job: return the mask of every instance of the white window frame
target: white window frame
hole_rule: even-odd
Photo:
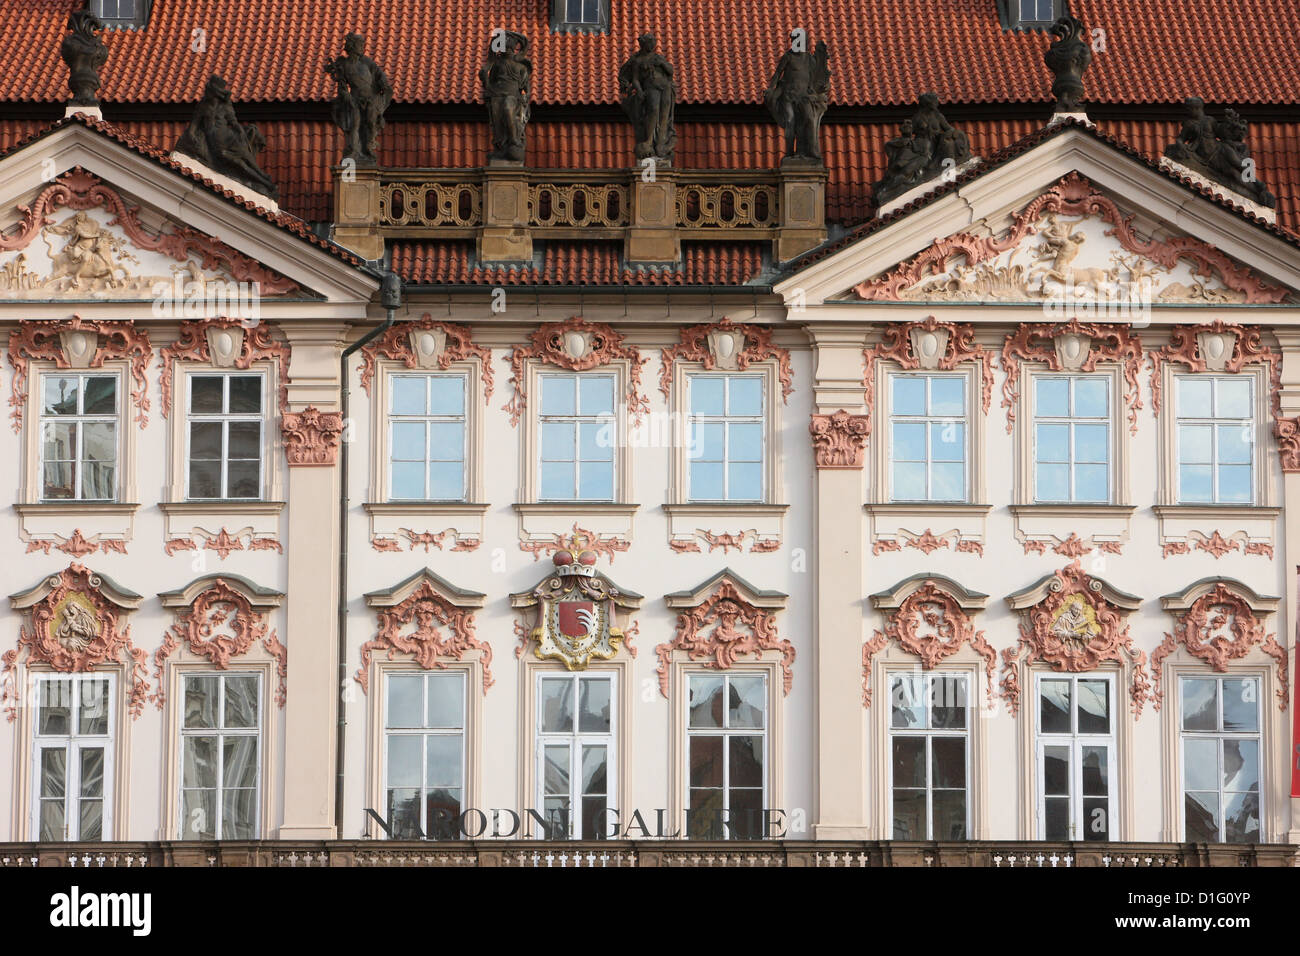
[[[1250,374],[1221,374],[1191,373],[1173,375],[1174,433],[1174,481],[1177,504],[1204,507],[1216,506],[1247,507],[1257,504],[1260,495],[1257,445],[1261,435],[1255,416],[1257,376]],[[1216,411],[1217,399],[1216,383],[1221,380],[1245,381],[1250,389],[1249,410],[1245,418],[1197,417],[1183,417],[1178,406],[1180,382],[1184,380],[1202,380],[1211,382],[1212,412]],[[1219,459],[1218,426],[1233,425],[1249,430],[1251,450],[1248,463],[1250,470],[1250,494],[1246,501],[1226,501],[1219,494]],[[1183,462],[1181,458],[1181,434],[1183,425],[1211,427],[1211,497],[1207,500],[1184,500],[1181,482]]]
[[[1117,501],[1116,437],[1117,433],[1116,394],[1113,375],[1101,372],[1091,373],[1064,373],[1043,372],[1031,374],[1029,383],[1031,415],[1029,440],[1030,446],[1030,462],[1031,500],[1037,504],[1079,506],[1111,504]],[[1075,450],[1074,427],[1079,424],[1092,425],[1104,423],[1107,429],[1106,449],[1107,495],[1102,499],[1079,499],[1075,493]],[[1081,379],[1101,380],[1107,385],[1107,417],[1081,417],[1070,414],[1063,416],[1043,416],[1038,413],[1037,392],[1038,382],[1051,379],[1068,380],[1068,411],[1073,408],[1075,382]],[[1069,494],[1065,499],[1039,498],[1037,436],[1039,424],[1066,425],[1069,432],[1067,470]]]
[[[410,788],[390,788],[388,775],[390,739],[395,736],[415,736],[423,739],[430,736],[448,736],[459,737],[461,742],[461,788],[460,807],[462,815],[468,806],[469,786],[468,728],[470,701],[469,671],[459,668],[440,668],[431,670],[403,668],[399,669],[382,669],[383,695],[381,713],[382,762],[379,775],[379,789],[384,812],[388,814],[388,796],[390,789],[414,789]],[[461,682],[461,714],[459,728],[432,728],[425,726],[409,728],[390,728],[389,715],[392,698],[389,688],[391,679],[419,677],[421,681],[421,706],[422,722],[428,723],[428,708],[429,680],[431,676],[442,677],[451,676],[458,677]],[[427,841],[435,839],[426,815],[428,810],[427,745],[421,745],[420,803],[420,832]]]
[[[207,839],[188,835],[184,807],[184,792],[187,788],[184,784],[184,766],[187,737],[216,737],[218,759],[214,828],[215,840],[230,839],[223,836],[225,786],[224,763],[224,738],[229,737],[255,737],[257,748],[254,761],[256,772],[253,801],[254,813],[252,828],[255,840],[262,834],[263,766],[265,758],[265,738],[263,732],[267,717],[264,673],[260,670],[240,669],[214,670],[187,668],[177,676],[177,731],[176,802],[177,839]],[[230,676],[252,676],[256,678],[257,694],[257,725],[253,728],[224,728],[225,678]],[[192,678],[216,677],[219,690],[214,712],[217,720],[217,727],[185,727],[185,701],[186,683]]]
[[[691,464],[697,460],[688,453],[686,463],[686,502],[691,503],[724,503],[757,504],[769,501],[769,417],[770,401],[769,376],[762,373],[709,372],[692,370],[685,374],[686,395],[687,435],[689,440],[694,434],[696,424],[721,424],[723,428],[722,452],[723,496],[719,498],[706,498],[695,495],[691,482]],[[759,462],[761,478],[760,493],[757,498],[739,498],[730,496],[728,458],[730,426],[734,424],[758,425],[761,437],[761,449]],[[727,411],[732,380],[745,379],[758,381],[761,389],[760,412],[757,416],[729,415]],[[705,378],[721,379],[723,383],[723,413],[719,415],[699,415],[693,411],[693,386],[696,381]]]
[[[426,501],[431,502],[468,502],[471,494],[470,456],[471,426],[469,419],[472,391],[468,371],[450,371],[446,372],[394,372],[388,376],[386,421],[387,477],[386,501],[401,503]],[[428,470],[432,460],[430,456],[432,449],[429,426],[434,423],[458,423],[462,425],[463,437],[460,460],[462,477],[462,494],[455,498],[439,498],[430,496]],[[462,386],[462,413],[458,416],[427,413],[417,415],[396,413],[392,409],[395,393],[394,383],[399,379],[424,379],[427,408],[431,381],[435,379],[458,379]],[[394,435],[394,425],[423,423],[425,427],[424,497],[399,497],[394,493],[393,480],[396,446]],[[440,461],[450,461],[454,459],[436,459]]]
[[[44,750],[64,749],[65,755],[64,804],[64,842],[80,841],[80,760],[75,758],[82,748],[104,750],[103,801],[99,842],[112,840],[113,836],[113,798],[115,790],[114,763],[116,706],[116,674],[109,672],[87,672],[79,673],[45,672],[33,676],[32,687],[34,704],[32,749],[31,836],[34,841],[41,841],[41,786],[42,778],[41,755]],[[70,681],[73,705],[69,711],[69,733],[61,735],[43,735],[40,731],[40,706],[43,683]],[[108,681],[108,691],[105,717],[107,732],[103,736],[77,733],[81,696],[78,689],[81,683]]]
[[[581,496],[582,470],[580,428],[581,424],[598,424],[608,426],[616,436],[620,423],[619,411],[620,377],[615,370],[593,370],[579,372],[561,371],[539,371],[536,375],[537,394],[535,476],[537,496],[536,501],[540,503],[612,503],[620,500],[622,458],[618,441],[611,449],[612,476],[609,497],[591,498]],[[548,498],[543,495],[542,467],[545,448],[543,434],[545,424],[572,423],[574,433],[573,484],[573,496],[566,498]],[[575,415],[547,415],[542,412],[543,391],[546,378],[561,379],[573,379],[575,383]],[[611,383],[611,410],[609,415],[583,414],[580,407],[581,395],[581,382],[584,377],[593,378],[608,378]]]
[[[913,504],[958,504],[971,502],[971,468],[972,446],[969,386],[970,376],[962,372],[914,372],[889,368],[885,376],[887,412],[885,426],[887,430],[888,457],[886,478],[890,503]],[[930,414],[904,415],[895,413],[893,405],[893,383],[896,378],[920,379],[925,382],[926,408],[930,408],[931,381],[938,378],[951,379],[960,382],[964,411],[960,418]],[[896,422],[921,424],[925,425],[926,441],[926,496],[921,498],[901,497],[894,485],[895,444],[893,438],[893,427]],[[931,424],[957,423],[963,425],[963,494],[952,499],[934,497],[932,493],[932,467],[935,461],[930,441]]]
[[[772,676],[767,669],[735,668],[723,671],[686,668],[683,672],[682,697],[684,737],[683,809],[685,822],[682,832],[683,838],[689,838],[691,798],[690,759],[692,738],[696,736],[722,736],[723,775],[721,784],[722,810],[727,821],[723,826],[722,840],[736,839],[730,825],[730,749],[727,741],[732,736],[761,736],[763,751],[763,779],[760,808],[764,818],[759,821],[760,829],[766,829],[768,822],[766,818],[772,783]],[[729,686],[731,677],[760,677],[763,681],[763,728],[732,728],[728,727],[692,728],[690,723],[691,681],[697,678],[722,679],[724,700],[729,700]],[[724,714],[729,721],[729,708],[724,708]]]
[[[122,485],[123,429],[121,376],[114,372],[81,372],[73,370],[48,369],[39,372],[36,393],[36,401],[38,418],[38,469],[36,478],[40,501],[52,503],[118,502]],[[106,498],[83,498],[83,425],[112,422],[114,429],[113,486],[111,495]],[[108,379],[114,382],[114,408],[112,412],[95,414],[80,412],[70,415],[45,414],[45,383],[49,378],[68,378],[77,380],[78,408],[84,407],[85,383],[91,379]],[[74,495],[70,498],[46,498],[45,467],[45,436],[48,428],[56,424],[70,424],[75,427],[76,445],[72,462],[74,477]]]
[[[972,703],[973,683],[969,669],[942,668],[929,671],[894,668],[886,670],[885,683],[888,694],[886,713],[886,764],[888,768],[887,792],[885,798],[888,839],[894,839],[894,781],[893,740],[894,736],[909,737],[923,737],[926,741],[925,754],[926,786],[926,834],[912,838],[919,840],[949,839],[945,837],[934,838],[932,741],[936,737],[962,737],[964,744],[965,840],[971,839],[972,815],[972,719],[975,712]],[[893,727],[892,708],[895,678],[916,677],[923,681],[927,724],[931,722],[930,713],[933,694],[930,690],[936,677],[959,678],[965,682],[965,712],[964,727],[960,729],[926,727],[913,729]]]
[[[261,370],[196,369],[185,375],[186,396],[184,428],[184,458],[182,463],[185,500],[199,502],[249,502],[265,500],[267,469],[267,441],[269,417],[267,375]],[[213,498],[196,498],[191,495],[190,481],[191,473],[191,424],[203,422],[222,422],[221,490],[223,495]],[[223,493],[228,491],[229,441],[229,422],[257,421],[259,425],[259,442],[258,494],[254,497],[231,498]],[[192,411],[192,391],[195,378],[223,378],[223,407],[229,407],[229,382],[232,377],[256,377],[260,380],[261,408],[260,413],[196,413]]]
[[[1117,683],[1113,674],[1096,672],[1074,673],[1053,672],[1036,674],[1032,704],[1034,709],[1036,781],[1035,808],[1038,838],[1046,841],[1044,751],[1047,746],[1068,746],[1070,750],[1070,829],[1069,842],[1083,842],[1090,822],[1083,819],[1082,766],[1082,748],[1103,746],[1107,753],[1107,836],[1101,842],[1115,842],[1118,838],[1118,728],[1122,702],[1116,698]],[[1108,712],[1110,731],[1108,735],[1082,734],[1077,732],[1078,709],[1077,685],[1080,681],[1105,681],[1108,685]],[[1071,732],[1045,734],[1041,726],[1041,695],[1043,681],[1067,681],[1071,683]]]
[[[570,749],[569,764],[569,813],[568,824],[570,838],[580,838],[583,831],[581,780],[582,746],[595,744],[606,746],[606,811],[596,832],[598,839],[609,835],[611,825],[617,821],[618,809],[619,758],[618,747],[619,721],[618,676],[614,671],[590,671],[574,672],[537,669],[534,673],[534,786],[535,808],[551,824],[545,809],[545,750],[547,746],[568,745]],[[606,732],[584,732],[579,729],[579,688],[581,680],[602,680],[610,686],[610,730]],[[542,731],[544,698],[542,688],[544,681],[570,681],[573,687],[573,729],[570,733]]]
[[[1237,793],[1243,791],[1225,791],[1223,787],[1223,757],[1224,741],[1229,739],[1252,740],[1256,743],[1258,770],[1257,790],[1259,830],[1255,842],[1264,843],[1266,784],[1268,759],[1264,749],[1263,728],[1267,711],[1261,695],[1264,691],[1264,682],[1261,676],[1254,674],[1209,673],[1201,674],[1185,671],[1174,675],[1177,693],[1177,742],[1179,779],[1178,798],[1181,839],[1186,843],[1186,796],[1188,792],[1184,742],[1188,739],[1212,740],[1216,742],[1216,775],[1218,802],[1218,842],[1225,842],[1225,793]],[[1184,730],[1183,682],[1187,680],[1212,680],[1216,683],[1217,721],[1218,729],[1211,731]],[[1256,720],[1257,726],[1255,732],[1223,730],[1223,684],[1225,680],[1253,682],[1255,687]],[[1210,792],[1198,790],[1190,792]]]

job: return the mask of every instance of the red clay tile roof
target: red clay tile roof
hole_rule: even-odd
[[[547,0],[244,0],[155,0],[147,29],[110,32],[102,98],[110,102],[195,102],[209,73],[223,74],[239,101],[322,101],[333,93],[322,67],[351,29],[367,35],[368,50],[392,76],[399,103],[470,103],[480,97],[477,75],[491,29],[501,27],[526,33],[535,67],[533,96],[541,104],[617,102],[617,71],[645,30],[658,35],[661,50],[675,66],[682,103],[758,103],[791,27],[806,27],[812,40],[826,39],[831,49],[832,103],[840,105],[904,104],[931,88],[946,102],[1048,102],[1051,78],[1041,59],[1049,39],[1042,32],[1004,32],[991,0],[783,0],[779,7],[762,0],[614,0],[610,34],[551,34]],[[1295,66],[1300,60],[1300,32],[1294,0],[1075,0],[1070,6],[1089,28],[1105,30],[1105,52],[1097,52],[1087,76],[1088,98],[1097,103],[1174,103],[1193,92],[1211,103],[1300,103]],[[58,52],[68,13],[82,0],[3,0],[0,19],[8,60],[0,80],[0,101],[65,101],[67,73]],[[203,52],[195,52],[195,30],[202,30]]]
[[[168,150],[149,143],[117,125],[89,118],[84,114],[75,114],[51,124],[36,124],[36,128],[11,139],[0,136],[0,159],[58,130],[74,124],[80,124],[101,134],[175,172],[202,185],[234,205],[291,233],[298,238],[327,251],[351,265],[360,266],[365,262],[349,250],[316,236],[302,219],[282,209],[275,212],[242,197],[172,159]]]
[[[473,241],[391,241],[392,269],[411,284],[438,285],[568,286],[615,285],[668,287],[675,286],[742,285],[763,270],[765,243],[700,242],[683,244],[683,260],[680,269],[629,269],[622,266],[621,243],[606,241],[591,242],[565,241],[538,243],[542,265],[529,268],[485,268],[475,263]]]

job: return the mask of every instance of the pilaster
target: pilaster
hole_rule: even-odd
[[[1277,633],[1288,650],[1290,673],[1295,674],[1296,660],[1294,653],[1297,615],[1297,580],[1300,574],[1300,458],[1293,448],[1282,442],[1279,450],[1282,470],[1283,570],[1285,609],[1284,618],[1277,623]],[[1300,329],[1277,328],[1275,332],[1283,355],[1280,388],[1280,425],[1290,418],[1292,426],[1300,424]],[[1300,720],[1292,707],[1293,729],[1285,749],[1288,756],[1288,778],[1285,783],[1288,792],[1297,773],[1296,766],[1300,756],[1295,749],[1300,743]],[[1300,799],[1292,795],[1286,840],[1290,843],[1300,843]]]

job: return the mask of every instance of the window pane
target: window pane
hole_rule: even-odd
[[[1078,717],[1077,732],[1081,734],[1110,734],[1109,713],[1109,682],[1096,680],[1079,680],[1077,684],[1078,702]]]
[[[182,827],[181,838],[186,839],[215,839],[217,823],[216,812],[216,789],[183,789],[182,794]]]
[[[86,379],[83,401],[84,414],[111,415],[116,411],[116,393],[117,379],[112,377],[97,376]]]
[[[1224,795],[1225,835],[1225,842],[1234,843],[1254,843],[1260,841],[1259,800],[1257,793],[1234,793]]]
[[[1083,746],[1081,756],[1082,795],[1087,796],[1107,796],[1109,792],[1109,772],[1108,749],[1103,746]]]
[[[1062,680],[1043,680],[1040,685],[1040,733],[1071,733],[1071,682]]]
[[[45,798],[59,798],[60,806],[66,793],[67,781],[66,762],[67,754],[63,746],[40,749],[40,797]],[[57,839],[63,839],[61,834]]]
[[[728,500],[759,500],[762,496],[762,464],[755,462],[729,463],[727,476],[728,484]]]
[[[78,411],[78,378],[48,375],[43,377],[43,386],[42,415],[75,415]]]
[[[762,379],[751,377],[729,379],[729,406],[728,413],[735,416],[746,416],[757,417],[763,414],[762,402],[763,384]]]
[[[224,680],[224,727],[238,729],[256,728],[258,724],[258,676],[251,674],[226,676]]]
[[[1189,842],[1219,842],[1218,820],[1219,796],[1217,792],[1189,792],[1184,793],[1185,839]]]
[[[109,681],[105,679],[83,679],[79,684],[78,717],[78,733],[86,735],[106,735],[108,731],[108,707]]]
[[[1069,498],[1069,466],[1062,464],[1040,464],[1036,465],[1036,499],[1042,501],[1063,501]]]
[[[579,497],[585,500],[611,500],[613,496],[613,462],[584,462],[579,475]]]
[[[255,837],[256,801],[257,790],[253,789],[226,790],[223,796],[221,838],[228,840],[249,840]]]
[[[1036,444],[1035,448],[1036,460],[1040,462],[1065,462],[1069,460],[1069,426],[1060,424],[1037,424],[1036,429]]]
[[[412,460],[422,462],[426,459],[426,425],[422,422],[394,422],[391,427],[392,443],[392,457],[396,460]]]
[[[1219,743],[1216,739],[1184,737],[1183,745],[1184,790],[1217,790],[1219,786],[1218,751]]]
[[[1182,701],[1182,725],[1184,730],[1199,731],[1212,731],[1218,729],[1217,704],[1217,681],[1209,679],[1183,679],[1181,683]]]
[[[608,376],[596,376],[584,375],[579,377],[579,411],[583,416],[604,415],[613,415],[613,378]]]
[[[188,788],[216,788],[218,780],[218,761],[217,736],[197,736],[185,735],[183,739],[182,770],[182,786]]]
[[[230,380],[229,393],[229,413],[259,413],[261,409],[262,378],[258,376],[232,376]]]
[[[1258,681],[1253,679],[1226,679],[1222,681],[1224,731],[1255,731],[1259,730],[1257,701],[1259,686]]]
[[[421,820],[420,791],[416,789],[392,789],[388,790],[387,817],[394,839],[417,839],[422,831]]]
[[[932,795],[934,822],[932,839],[943,840],[953,841],[966,839],[966,790],[936,790]]]
[[[544,499],[571,499],[575,496],[574,479],[575,467],[573,463],[557,462],[543,462],[541,466],[541,481],[540,496]]]
[[[429,381],[430,394],[429,403],[429,412],[434,415],[447,416],[462,416],[465,412],[465,395],[468,381],[462,376],[432,376]]]
[[[1108,436],[1108,425],[1075,425],[1075,460],[1079,462],[1098,463],[1106,463],[1109,457]]]
[[[255,735],[231,735],[223,738],[223,788],[254,788],[257,782],[257,759],[258,741]]]
[[[1081,501],[1105,501],[1108,497],[1108,482],[1107,467],[1103,465],[1076,465],[1075,470],[1075,499]]]
[[[720,376],[697,375],[690,378],[690,412],[695,415],[721,416],[724,412],[724,379]]]
[[[966,496],[965,487],[965,466],[961,463],[939,463],[932,466],[932,485],[931,498],[937,500],[964,500]]]
[[[691,735],[689,742],[689,784],[692,788],[705,787],[721,787],[723,778],[722,755],[723,737],[714,735]]]
[[[1224,739],[1223,744],[1223,789],[1230,791],[1257,791],[1259,787],[1258,741],[1253,739]]]
[[[719,728],[724,726],[722,687],[724,680],[720,677],[691,675],[689,679],[689,727],[694,728]]]
[[[603,745],[582,746],[581,787],[581,793],[585,795],[598,795],[608,793],[607,767],[608,761],[607,748]]]
[[[388,751],[387,784],[390,788],[417,787],[421,785],[422,769],[422,754],[423,736],[414,734],[389,734],[388,739]]]
[[[933,459],[939,461],[958,462],[964,460],[965,438],[965,425],[960,422],[935,422],[930,425],[930,447]]]
[[[720,423],[696,423],[692,426],[691,433],[692,458],[698,461],[721,461],[724,457],[724,445],[725,427]]]
[[[728,726],[734,728],[755,728],[760,729],[764,727],[765,699],[765,681],[764,677],[732,677],[729,681],[729,695]]]
[[[919,729],[925,727],[924,679],[919,675],[894,675],[891,680],[891,726],[900,729]]]
[[[464,701],[464,680],[459,674],[437,674],[427,676],[427,718],[425,726],[431,728],[459,728],[463,726]]]
[[[420,415],[426,412],[426,379],[407,376],[394,376],[391,380],[391,413],[402,415]]]
[[[191,460],[189,470],[189,497],[194,498],[221,498],[221,463],[217,461],[203,461]]]
[[[613,461],[613,456],[615,439],[613,433],[615,422],[611,420],[593,423],[580,423],[579,428],[579,457],[585,461]]]
[[[1049,746],[1043,748],[1044,753],[1043,764],[1043,794],[1050,796],[1068,796],[1070,792],[1070,748],[1066,746]]]
[[[894,422],[893,427],[892,454],[896,461],[926,461],[926,426],[922,423],[910,423]]]
[[[394,462],[391,467],[392,492],[393,498],[404,498],[419,499],[425,497],[425,470],[423,462]]]
[[[691,498],[697,500],[720,500],[724,498],[724,466],[719,462],[690,462],[690,480]]]
[[[219,422],[191,422],[190,427],[190,438],[189,453],[191,459],[218,460],[222,457],[223,425]]]
[[[728,738],[729,768],[729,782],[731,787],[752,787],[761,788],[763,784],[763,737],[758,735],[750,736],[733,735]]]
[[[966,787],[965,744],[965,737],[933,737],[931,741],[932,761],[931,786],[948,789],[960,789]]]
[[[576,429],[572,423],[543,423],[540,430],[541,442],[541,460],[546,461],[571,461],[575,459],[576,451]]]
[[[1104,797],[1085,797],[1082,801],[1084,816],[1084,832],[1083,839],[1087,841],[1104,841],[1109,839],[1109,811],[1108,800]]]
[[[1218,443],[1219,461],[1226,464],[1249,464],[1252,459],[1253,428],[1250,423],[1244,424],[1235,424],[1218,425],[1216,429]]]
[[[257,421],[231,421],[228,426],[228,454],[231,459],[260,459],[261,443],[261,424]]]
[[[46,499],[71,499],[75,493],[75,481],[74,464],[70,462],[53,462],[46,460],[43,471],[42,496]]]
[[[542,376],[542,396],[540,410],[542,415],[572,415],[576,413],[576,376]]]
[[[1074,415],[1081,417],[1108,417],[1108,381],[1103,378],[1092,377],[1074,379]]]
[[[571,733],[573,729],[573,679],[566,677],[560,678],[543,678],[541,682],[540,704],[541,708],[541,728],[543,733]]]
[[[392,675],[387,678],[387,707],[388,711],[387,726],[391,728],[414,728],[422,726],[422,702],[423,678],[415,675]]]
[[[1208,502],[1212,500],[1213,490],[1212,486],[1211,467],[1207,465],[1181,465],[1179,472],[1179,497],[1181,502]]]
[[[960,416],[964,414],[965,379],[954,377],[936,377],[930,379],[930,404],[929,413],[933,415],[945,415]]]
[[[464,466],[462,462],[432,462],[429,467],[429,498],[437,500],[459,500],[465,497]]]
[[[897,375],[891,377],[892,395],[892,403],[891,410],[893,415],[924,415],[926,410],[926,383],[923,377]]]
[[[1252,501],[1251,484],[1251,467],[1247,465],[1229,465],[1219,467],[1219,500],[1223,502],[1239,502],[1246,503]]]
[[[190,380],[191,386],[191,411],[198,413],[222,413],[224,409],[224,380],[222,376],[192,376]]]
[[[748,840],[759,839],[763,837],[762,792],[761,788],[748,788],[740,789],[732,787],[729,792],[729,810],[728,819],[730,839]]]
[[[1252,379],[1248,376],[1237,378],[1219,378],[1215,380],[1216,402],[1216,413],[1218,417],[1231,417],[1245,419],[1253,418],[1253,411],[1251,407]]]
[[[228,490],[228,498],[257,498],[260,493],[260,461],[230,461],[227,466]]]
[[[965,677],[960,675],[937,675],[930,680],[931,727],[949,729],[963,729],[966,725],[967,695],[967,682]]]
[[[431,734],[424,738],[426,743],[426,787],[458,789],[462,783],[462,737],[458,734]]]
[[[463,422],[432,422],[429,426],[429,457],[434,460],[459,461],[463,458],[465,445],[465,426]]]
[[[893,795],[893,838],[899,840],[927,840],[926,821],[926,794],[925,790],[894,788]]]
[[[545,745],[543,749],[543,782],[544,794],[568,796],[570,783],[570,747],[566,744],[561,745]]]
[[[1073,839],[1070,816],[1070,802],[1068,797],[1044,798],[1044,821],[1045,827],[1044,838],[1048,840],[1064,841]]]
[[[80,804],[78,839],[84,841],[97,841],[103,839],[103,799],[81,799]]]
[[[758,424],[744,424],[732,423],[728,429],[728,458],[732,461],[761,462],[763,457],[763,426]]]
[[[601,678],[584,678],[580,680],[579,695],[579,725],[578,729],[580,733],[608,733],[611,728],[611,695],[612,681]]]
[[[1035,378],[1035,415],[1043,417],[1066,417],[1069,413],[1068,397],[1069,391],[1069,381],[1065,379],[1047,378]]]
[[[1211,396],[1212,392],[1212,382],[1206,377],[1180,377],[1176,379],[1177,397],[1177,413],[1179,418],[1208,418],[1212,416]]]
[[[218,677],[214,675],[190,676],[185,678],[184,711],[184,728],[215,728],[217,724],[217,709],[219,698]]]
[[[925,465],[919,462],[895,462],[892,467],[892,489],[894,498],[902,500],[922,500],[926,498]]]
[[[49,735],[64,735],[69,733],[71,709],[73,705],[72,682],[67,679],[50,679],[40,681],[40,691],[41,701],[39,713],[39,733]]]
[[[926,738],[922,736],[907,736],[897,735],[892,737],[891,743],[893,770],[893,787],[920,788],[926,787]]]
[[[1179,460],[1184,463],[1199,464],[1209,464],[1212,459],[1212,428],[1207,425],[1180,425],[1179,430]]]

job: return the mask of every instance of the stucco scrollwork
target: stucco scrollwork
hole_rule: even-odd
[[[893,362],[905,370],[921,370],[954,371],[961,363],[972,362],[979,366],[981,403],[985,414],[989,412],[993,386],[993,353],[974,341],[974,327],[970,324],[939,321],[934,315],[921,321],[898,323],[886,327],[882,332],[883,341],[863,350],[865,399],[868,410],[874,405],[876,363],[883,360]]]
[[[289,466],[331,466],[336,462],[343,425],[342,413],[323,411],[313,406],[307,406],[299,412],[287,412],[282,415],[281,428],[287,460]]]
[[[789,350],[772,344],[773,331],[758,325],[737,323],[725,318],[716,323],[682,328],[679,333],[680,343],[661,350],[660,390],[667,401],[670,395],[674,365],[677,360],[699,362],[705,370],[744,371],[755,363],[771,359],[776,361],[778,379],[781,385],[783,402],[787,402],[794,389]]]
[[[452,363],[473,357],[479,359],[484,402],[489,402],[494,388],[494,377],[490,350],[472,342],[470,329],[466,326],[433,320],[429,312],[416,321],[397,323],[375,341],[363,347],[360,379],[363,389],[369,394],[380,357],[400,362],[408,369],[448,369]]]
[[[249,369],[254,361],[269,359],[275,361],[278,371],[279,393],[279,409],[282,414],[287,411],[288,377],[291,348],[288,343],[271,340],[271,328],[265,323],[251,324],[240,319],[214,318],[181,323],[177,340],[160,350],[161,371],[160,378],[160,392],[164,418],[169,414],[175,361],[203,362],[243,370]]]

